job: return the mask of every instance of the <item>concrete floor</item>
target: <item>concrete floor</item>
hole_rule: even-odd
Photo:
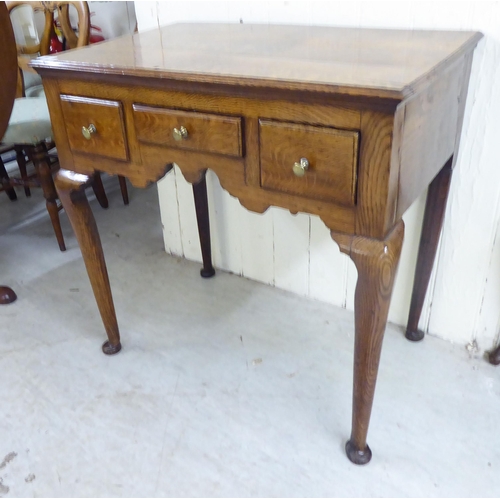
[[[352,466],[342,450],[350,431],[353,334],[353,313],[220,272],[211,280],[200,279],[198,264],[167,256],[163,250],[156,189],[131,190],[131,206],[122,206],[116,179],[105,179],[111,209],[102,210],[92,202],[103,240],[124,347],[116,357],[105,357],[99,348],[105,337],[79,251],[65,215],[61,214],[68,251],[60,254],[38,189],[29,200],[19,191],[19,200],[13,204],[0,192],[0,283],[14,287],[19,297],[15,304],[0,307],[0,497],[55,496],[137,497],[150,496],[203,497],[431,496],[500,497],[500,369],[488,365],[479,355],[472,358],[465,348],[430,337],[420,344],[407,343],[398,327],[388,325],[369,435],[373,458],[367,467]]]

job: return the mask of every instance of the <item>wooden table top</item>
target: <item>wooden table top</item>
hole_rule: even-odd
[[[224,24],[175,24],[75,50],[40,58],[33,63],[34,67],[111,74],[247,86],[302,90],[402,99],[413,94],[422,83],[448,67],[465,52],[473,49],[482,36],[480,32],[420,31],[340,28],[315,26]]]

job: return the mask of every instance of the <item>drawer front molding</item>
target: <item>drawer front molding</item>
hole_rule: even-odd
[[[243,156],[241,117],[223,116],[193,111],[186,111],[134,104],[134,121],[138,140],[146,143],[183,149],[239,157]]]
[[[356,201],[357,164],[359,133],[355,131],[338,130],[334,128],[313,126],[293,123],[286,123],[268,120],[259,120],[261,187],[294,195],[347,205],[354,205]]]
[[[123,114],[123,104],[119,101],[83,97],[64,94],[60,96],[62,112],[66,123],[66,130],[71,151],[100,156],[120,160],[128,160],[129,158]]]

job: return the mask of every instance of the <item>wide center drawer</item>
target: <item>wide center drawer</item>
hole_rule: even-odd
[[[260,119],[259,124],[261,187],[303,197],[327,201],[345,205],[355,205],[356,199],[357,163],[359,133],[355,131],[341,130],[335,128],[288,123]]]
[[[61,105],[66,126],[66,130],[71,150],[75,152],[79,152],[121,160],[128,160],[128,152],[123,115],[122,102],[116,101],[68,95],[60,95]]]
[[[144,142],[158,145],[239,157],[243,155],[242,146],[241,117],[235,117],[147,106],[138,104],[133,104],[134,120],[138,140]]]

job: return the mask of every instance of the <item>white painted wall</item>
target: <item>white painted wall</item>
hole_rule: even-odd
[[[130,1],[120,1],[116,2],[104,1],[88,1],[91,14],[91,24],[99,27],[102,31],[99,33],[107,40],[133,32],[136,25],[136,19],[135,15],[134,2]]]
[[[453,179],[440,248],[421,322],[424,331],[465,345],[475,339],[482,350],[491,348],[497,339],[500,322],[500,241],[497,237],[499,222],[500,154],[497,149],[500,139],[500,2],[402,2],[313,2],[195,2],[178,0],[174,2],[135,2],[139,31],[180,21],[265,23],[397,28],[479,30],[486,35],[475,54],[459,157]],[[208,181],[215,266],[305,296],[352,309],[356,275],[355,267],[337,248],[324,224],[316,217],[300,214],[293,216],[280,208],[272,208],[262,215],[250,213],[220,187],[216,177],[210,171]],[[201,261],[191,189],[177,168],[158,183],[166,251],[192,260]],[[403,326],[406,322],[418,242],[425,198],[421,197],[405,214],[406,236],[389,316],[389,320]]]

